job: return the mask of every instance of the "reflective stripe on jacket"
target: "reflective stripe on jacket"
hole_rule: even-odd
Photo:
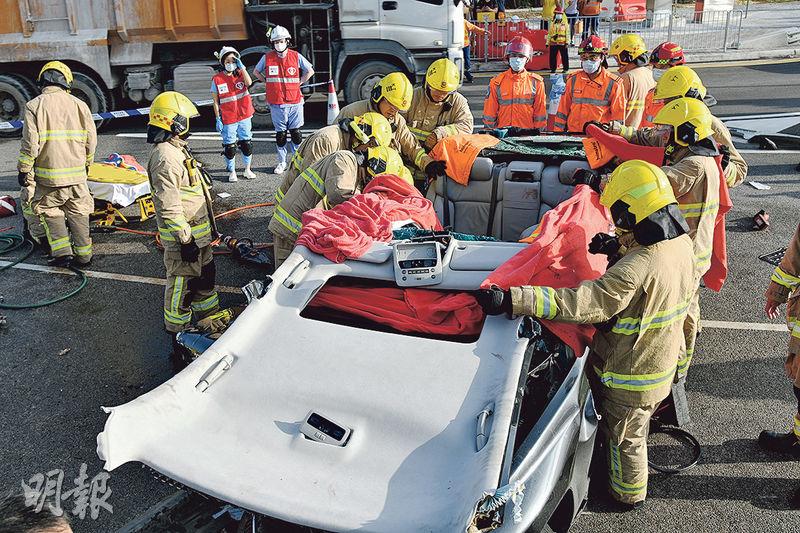
[[[622,85],[617,76],[609,72],[606,68],[601,68],[601,72],[596,78],[592,79],[582,70],[569,75],[566,82],[565,91],[560,100],[554,123],[554,131],[582,132],[586,123],[593,121],[606,123],[615,120],[623,121],[625,110],[625,98]]]
[[[223,124],[227,125],[232,124],[253,116],[254,110],[251,97],[244,79],[243,73],[235,76],[220,72],[214,76],[213,81],[216,87],[219,104],[220,113]]]
[[[564,45],[570,42],[570,24],[565,20],[558,22],[551,20],[549,24],[547,39],[548,44],[553,45]]]
[[[790,334],[788,354],[800,354],[800,296],[800,243],[800,224],[796,230],[779,265],[772,274],[770,283],[766,292],[766,297],[770,300],[782,303],[787,303],[787,324]]]
[[[62,187],[85,183],[87,178],[86,167],[93,162],[97,139],[95,124],[90,111],[85,103],[59,87],[46,86],[40,95],[25,104],[21,145],[17,165],[18,171],[27,173],[34,172],[36,184],[52,187]]]
[[[151,186],[159,235],[165,250],[179,250],[181,243],[188,243],[193,237],[200,248],[212,242],[212,224],[209,218],[208,196],[205,184],[199,170],[189,171],[185,162],[192,159],[185,149],[186,142],[174,136],[169,141],[155,144],[148,163],[148,175]]]
[[[483,117],[483,123],[488,128],[503,128],[513,126],[523,128],[537,128],[544,129],[547,121],[546,104],[546,97],[543,80],[538,74],[524,70],[518,73],[513,72],[510,68],[493,78],[490,82],[484,102]]]
[[[663,100],[656,101],[654,98],[655,89],[653,87],[648,93],[645,99],[645,112],[639,127],[642,128],[654,126],[654,119],[657,114],[665,105]]]
[[[567,322],[596,324],[610,322],[610,328],[598,328],[592,340],[593,366],[610,399],[623,405],[636,406],[657,403],[668,395],[677,370],[678,360],[685,348],[683,324],[690,301],[696,289],[693,267],[691,239],[685,235],[644,247],[634,244],[619,261],[597,280],[584,282],[576,288],[512,287],[511,292],[514,313]]]
[[[299,57],[296,51],[288,49],[284,58],[279,57],[276,51],[272,50],[266,53],[264,68],[266,100],[270,105],[293,104],[301,103],[303,100],[300,88],[300,78]]]
[[[746,178],[748,171],[748,165],[733,143],[730,132],[723,122],[717,117],[712,115],[712,123],[713,137],[718,145],[727,147],[730,157],[728,166],[724,170],[725,177],[729,187],[735,187],[742,183]]]
[[[625,111],[624,124],[629,127],[638,128],[645,113],[646,100],[649,92],[655,88],[655,81],[649,68],[645,66],[641,66],[629,65],[620,70],[620,78],[622,82],[626,101],[625,106]]]
[[[411,106],[408,111],[402,113],[409,129],[421,145],[431,133],[435,134],[437,142],[446,137],[460,133],[471,134],[473,130],[474,120],[467,99],[461,94],[456,92],[452,93],[442,102],[433,102],[427,95],[426,86],[414,88]]]

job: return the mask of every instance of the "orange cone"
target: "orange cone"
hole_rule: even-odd
[[[333,79],[329,80],[328,89],[327,112],[327,124],[332,125],[335,121],[338,115],[340,110],[337,96],[333,81]]]

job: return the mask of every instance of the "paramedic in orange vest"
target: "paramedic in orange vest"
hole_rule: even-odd
[[[581,70],[568,76],[564,93],[561,98],[554,122],[554,130],[565,132],[583,132],[585,125],[591,121],[604,122],[615,120],[623,121],[625,113],[625,98],[622,83],[617,76],[607,70],[605,60],[608,49],[604,41],[596,35],[592,35],[581,43],[578,50],[581,61]]]
[[[252,81],[240,58],[239,52],[234,47],[224,46],[215,55],[220,63],[222,70],[213,77],[211,89],[216,120],[216,129],[221,135],[229,183],[238,181],[235,166],[235,161],[237,141],[243,155],[244,163],[244,177],[251,180],[256,177],[251,168],[253,147],[252,138],[252,117],[255,112],[248,89]]]
[[[590,35],[597,35],[599,16],[601,12],[601,8],[602,0],[579,0],[578,5],[580,17],[584,19],[582,38],[583,40],[587,39]]]
[[[685,59],[682,47],[674,42],[664,42],[655,47],[650,56],[650,62],[653,78],[656,83],[669,68],[685,64]],[[645,101],[645,114],[640,125],[641,128],[650,127],[654,126],[653,119],[664,106],[664,100],[654,101],[655,86],[649,91]]]
[[[649,58],[647,47],[642,37],[637,34],[630,33],[618,37],[612,44],[609,55],[615,58],[619,66],[618,72],[625,92],[626,103],[624,124],[634,128],[638,128],[645,113],[645,102],[648,94],[655,86],[652,71],[648,68]]]
[[[531,43],[525,37],[515,36],[509,42],[506,48],[506,58],[509,64],[509,69],[494,77],[490,82],[484,103],[483,120],[485,127],[490,129],[511,127],[544,129],[547,121],[544,84],[540,75],[525,70],[525,66],[532,56],[533,50]]]
[[[286,170],[288,160],[294,153],[302,140],[301,129],[304,123],[303,110],[303,98],[300,87],[309,80],[314,73],[311,63],[303,56],[294,50],[288,49],[290,37],[288,30],[281,26],[276,26],[267,33],[274,49],[266,53],[256,66],[254,74],[258,79],[265,82],[266,99],[270,107],[270,111],[275,131],[278,156],[278,163],[273,173],[280,175]]]

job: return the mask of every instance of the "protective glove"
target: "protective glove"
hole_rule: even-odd
[[[504,291],[496,287],[479,290],[475,296],[478,303],[487,315],[499,315],[505,313],[511,316],[512,310],[512,303],[510,291]]]
[[[445,175],[446,165],[445,161],[432,161],[425,167],[424,171],[427,178],[432,179]]]
[[[219,117],[216,117],[216,131],[219,133],[221,133],[223,129],[223,123],[221,117],[217,116]]]
[[[18,182],[21,187],[25,187],[27,185],[28,173],[24,172],[19,172],[18,175]]]
[[[613,124],[606,123],[602,123],[597,121],[590,121],[585,124],[583,129],[584,133],[585,133],[589,125],[593,125],[597,127],[606,132],[613,133]]]
[[[195,241],[193,237],[190,242],[180,245],[180,253],[182,261],[187,262],[194,262],[198,260],[200,254],[200,250]]]
[[[616,236],[604,233],[597,233],[592,239],[589,245],[588,249],[591,254],[602,254],[610,257],[617,254],[621,248],[621,244]]]
[[[721,159],[721,166],[723,171],[726,170],[730,162],[730,157],[731,155],[729,147],[726,145],[719,145],[719,149],[722,156]]]
[[[592,169],[578,168],[574,173],[572,178],[574,185],[583,184],[589,185],[595,192],[600,193],[600,188],[601,178],[600,173]]]
[[[240,58],[236,58],[236,62],[237,68],[243,71],[246,70],[244,65]]]

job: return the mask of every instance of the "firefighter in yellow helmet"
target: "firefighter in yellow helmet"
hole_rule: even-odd
[[[608,54],[615,58],[619,66],[618,72],[623,85],[626,100],[624,124],[629,127],[638,128],[644,115],[646,98],[649,92],[655,85],[651,70],[648,68],[649,58],[648,50],[641,36],[637,34],[625,34],[614,40]]]
[[[688,97],[703,101],[708,91],[697,74],[691,67],[679,65],[668,69],[660,78],[657,83],[653,95],[654,102],[662,102],[666,104],[680,98]],[[730,187],[736,187],[746,179],[748,169],[748,165],[733,143],[730,132],[723,122],[712,114],[711,119],[711,127],[713,131],[713,138],[722,153],[722,165],[726,180]],[[618,124],[612,124],[611,131],[627,137],[632,136],[632,132]]]
[[[359,101],[350,104],[341,109],[336,121],[338,123],[343,119],[348,119],[371,111],[380,113],[388,120],[394,133],[394,137],[391,147],[400,153],[405,160],[412,162],[413,166],[422,171],[430,178],[434,178],[440,175],[444,175],[445,163],[440,161],[434,161],[426,152],[408,128],[405,118],[399,113],[409,110],[412,104],[413,88],[407,77],[402,72],[393,72],[383,77],[373,88],[369,99]]]
[[[93,200],[86,183],[89,166],[93,161],[97,138],[95,125],[90,111],[86,104],[69,93],[73,80],[73,74],[68,66],[58,61],[50,61],[43,66],[37,79],[42,94],[27,103],[24,111],[22,137],[17,166],[23,212],[31,238],[44,246],[45,235],[51,258],[51,265],[85,267],[90,265],[92,257],[92,242],[89,231],[89,216],[93,210]]]
[[[190,128],[190,119],[199,115],[197,108],[186,96],[178,92],[168,91],[160,94],[151,102],[147,132],[147,142],[154,145],[148,164],[148,174],[154,202],[159,236],[164,249],[164,262],[166,269],[166,284],[164,300],[164,322],[167,331],[174,334],[189,326],[192,318],[203,319],[219,310],[219,300],[215,285],[216,269],[213,259],[211,242],[217,237],[207,182],[185,140]]]
[[[368,146],[363,143],[348,150],[339,150],[327,155],[305,169],[291,185],[280,202],[276,207],[268,227],[273,236],[275,261],[276,268],[282,264],[291,253],[297,238],[302,228],[302,214],[316,207],[326,209],[342,203],[359,193],[372,177],[381,174],[396,174],[412,183],[410,175],[403,165],[401,157],[394,149],[383,146]]]
[[[390,146],[393,139],[393,133],[389,122],[382,114],[375,112],[368,112],[349,119],[342,119],[339,123],[321,128],[303,141],[295,152],[285,175],[275,194],[276,203],[280,202],[295,180],[304,170],[318,161],[323,157],[338,150],[347,150],[363,144],[369,146]]]
[[[604,324],[594,333],[587,369],[606,438],[610,493],[624,511],[642,506],[646,497],[648,470],[646,443],[650,419],[657,406],[669,395],[684,344],[682,325],[689,301],[696,290],[692,242],[687,234],[688,227],[679,210],[669,181],[661,169],[644,161],[627,161],[614,170],[600,197],[601,204],[609,208],[616,227],[617,238],[604,234],[596,235],[589,248],[592,253],[605,253],[617,259],[598,280],[583,282],[579,287],[556,289],[544,286],[512,287],[508,292],[495,288],[478,292],[478,300],[488,314],[508,313],[573,323]]]

